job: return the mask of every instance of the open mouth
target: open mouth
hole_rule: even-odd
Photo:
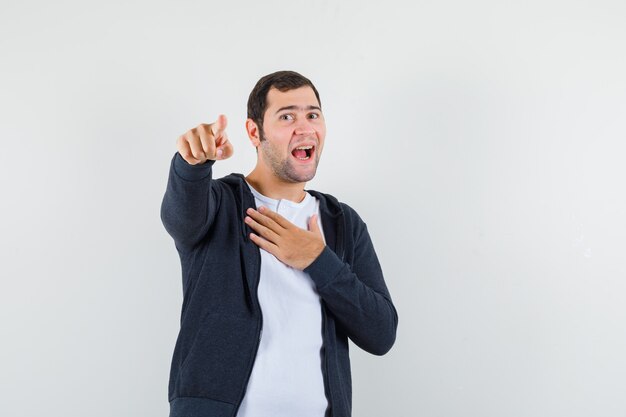
[[[312,157],[315,147],[311,145],[304,145],[296,148],[292,151],[292,155],[297,159],[304,161],[308,160]]]

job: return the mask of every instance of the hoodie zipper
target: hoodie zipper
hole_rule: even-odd
[[[327,393],[329,402],[329,410],[328,417],[332,417],[333,413],[333,409],[332,405],[333,403],[328,374],[328,362],[327,347],[325,342],[323,349],[323,354],[324,358],[323,363],[325,371],[324,374],[325,386],[328,391]],[[326,316],[325,307],[322,301],[322,319],[323,331],[322,329],[323,338],[326,339]]]
[[[324,340],[324,348],[323,346],[324,358],[323,363],[325,370],[324,374],[325,384],[328,390],[328,397],[330,409],[327,417],[332,417],[334,413],[333,410],[333,406],[332,391],[330,387],[328,371],[328,366],[327,343],[325,342],[326,336],[326,327],[327,315],[325,306],[322,300],[322,324],[323,328],[322,332]],[[345,262],[345,250],[343,241],[344,237],[343,236],[344,232],[343,213],[341,213],[337,222],[337,229],[335,248],[342,262]]]
[[[253,359],[248,371],[243,390],[239,400],[232,416],[235,417],[237,414],[247,390],[248,384],[254,365],[257,356],[260,343],[262,337],[263,327],[263,316],[258,296],[258,290],[260,279],[260,271],[261,257],[260,250],[255,250],[258,255],[257,260],[257,280],[254,293],[255,293],[255,296],[259,310],[260,316],[260,323],[259,327],[258,336],[256,342]]]

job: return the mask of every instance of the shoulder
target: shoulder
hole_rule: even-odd
[[[310,190],[308,191],[320,200],[320,206],[323,207],[333,214],[343,216],[345,224],[353,233],[355,235],[359,235],[367,225],[365,223],[354,207],[346,202],[341,201],[331,194]]]

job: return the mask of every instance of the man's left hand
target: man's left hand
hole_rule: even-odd
[[[255,244],[273,255],[285,264],[299,270],[303,270],[313,262],[321,253],[325,246],[321,231],[317,223],[317,215],[313,215],[309,220],[308,230],[304,230],[290,222],[279,214],[265,207],[260,207],[258,211],[250,207],[247,211],[246,223],[258,234],[251,233],[250,238]]]

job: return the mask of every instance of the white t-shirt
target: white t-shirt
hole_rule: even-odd
[[[324,417],[328,402],[325,396],[322,369],[322,319],[320,298],[314,283],[308,274],[288,266],[261,248],[261,268],[258,295],[263,317],[263,330],[257,355],[244,398],[236,417]],[[278,213],[299,227],[308,230],[308,222],[312,214],[318,214],[318,225],[321,231],[319,216],[319,201],[308,193],[300,204],[285,199],[275,200],[262,195],[248,184],[255,197],[257,207],[264,206]]]

